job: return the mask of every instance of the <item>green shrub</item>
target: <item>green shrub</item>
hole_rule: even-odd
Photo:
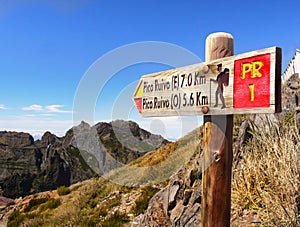
[[[45,203],[49,200],[49,196],[45,196],[45,197],[38,198],[34,198],[29,201],[28,205],[24,208],[24,212],[27,212],[37,209],[39,205]]]
[[[71,191],[68,187],[64,186],[61,186],[57,188],[57,192],[59,196],[61,196],[69,194]]]
[[[98,173],[94,172],[93,177],[94,178],[98,179],[101,175]]]
[[[41,205],[40,210],[41,211],[43,211],[49,209],[54,209],[58,207],[61,203],[60,199],[58,199],[50,198],[47,202]]]
[[[127,215],[122,213],[117,212],[111,216],[107,219],[102,222],[101,226],[104,227],[120,227],[124,225],[126,223],[130,221],[128,216]]]
[[[286,113],[284,117],[284,124],[287,125],[293,124],[295,121],[295,112],[293,111],[289,111],[291,112]]]
[[[11,227],[20,226],[20,224],[24,221],[25,217],[23,214],[22,216],[19,210],[15,210],[8,218],[8,220],[7,227]]]
[[[148,187],[143,188],[141,196],[135,201],[135,205],[132,209],[131,212],[136,216],[144,212],[147,208],[150,200],[158,191],[158,189],[153,188],[149,186],[146,186]]]

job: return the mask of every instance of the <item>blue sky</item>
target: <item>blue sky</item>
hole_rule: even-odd
[[[120,47],[137,42],[156,41],[174,44],[188,50],[204,60],[206,36],[214,32],[223,31],[231,33],[235,40],[235,54],[276,46],[282,47],[283,56],[283,71],[295,52],[296,48],[300,48],[300,25],[299,14],[300,4],[299,0],[277,1],[250,1],[244,2],[231,0],[227,1],[139,0],[128,0],[124,1],[108,0],[91,1],[85,0],[62,1],[56,0],[50,1],[36,1],[6,0],[0,2],[0,75],[1,79],[0,100],[0,130],[26,131],[38,136],[47,130],[60,135],[73,126],[73,110],[74,98],[82,80],[93,64],[98,59]],[[120,94],[128,88],[134,87],[141,75],[172,68],[171,66],[154,63],[142,63],[127,67],[114,74],[100,91],[94,110],[94,120],[91,124],[101,121],[110,121],[115,118],[112,114],[113,106]],[[201,119],[195,117],[189,118],[177,117],[153,119],[143,119],[139,117],[134,107],[130,106],[129,110],[124,120],[130,119],[136,121],[146,128],[169,138],[178,138],[201,123]],[[123,100],[132,98],[122,95]]]

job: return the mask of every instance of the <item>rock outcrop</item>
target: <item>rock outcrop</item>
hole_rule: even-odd
[[[36,141],[33,140],[32,136],[27,133],[9,132],[1,132],[0,137],[0,185],[3,190],[3,195],[12,198],[46,190],[54,189],[62,185],[69,185],[76,182],[87,179],[93,176],[93,171],[89,168],[84,168],[84,163],[80,162],[80,158],[75,156],[69,151],[70,145],[66,147],[62,146],[62,138],[59,138],[47,131],[40,140]]]
[[[296,118],[299,124],[300,122],[300,76],[297,72],[297,74],[292,75],[288,80],[284,82],[282,90],[282,106],[283,112],[294,111],[296,112]]]
[[[288,80],[284,82],[282,90],[282,104],[283,110],[300,110],[300,77],[298,73],[293,75],[288,79]]]
[[[174,175],[170,179],[168,185],[157,193],[150,201],[147,211],[143,214],[137,217],[133,222],[133,226],[178,226],[200,226],[201,214],[201,167],[200,154],[197,154],[188,164],[183,167]]]
[[[8,132],[4,131],[0,132],[0,186],[3,190],[3,196],[13,198],[38,192],[55,189],[63,185],[68,186],[77,182],[91,178],[96,173],[100,174],[106,171],[98,171],[104,169],[108,171],[119,166],[130,162],[143,155],[148,152],[169,142],[160,136],[154,135],[140,128],[136,123],[129,121],[117,121],[110,123],[99,123],[91,127],[90,125],[84,122],[68,131],[64,137],[59,137],[47,131],[40,140],[35,141],[30,134],[21,132]]]

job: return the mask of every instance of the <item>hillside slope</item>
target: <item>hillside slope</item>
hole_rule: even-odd
[[[137,178],[137,187],[130,187],[117,184],[100,177],[70,186],[68,195],[60,195],[56,190],[30,196],[17,200],[3,208],[0,214],[0,220],[5,224],[9,219],[9,226],[22,224],[26,226],[65,226],[172,226],[199,226],[201,219],[201,155],[199,151],[201,142],[201,129],[196,129],[184,138],[176,142],[168,144],[132,162],[127,166],[142,167],[155,167],[144,171],[140,171],[140,175],[132,174],[123,167],[115,172],[112,176],[126,178],[124,184]],[[248,116],[235,119],[239,122],[248,122],[248,126],[242,129],[252,136],[245,136],[245,132],[236,132],[239,152],[240,158],[236,160],[236,164],[233,170],[232,195],[232,226],[270,225],[283,226],[296,226],[299,221],[299,162],[299,147],[300,143],[299,128],[295,123],[295,117],[290,118],[288,113],[283,118],[279,114],[277,123],[270,123],[259,115],[251,120]],[[171,164],[166,161],[170,157],[178,155],[185,152],[186,161],[181,165],[176,166],[175,159],[171,159]],[[265,127],[266,130],[259,130],[254,126],[259,122],[274,127]],[[167,166],[172,166],[173,163],[177,170],[167,171]],[[156,177],[167,173],[169,175],[168,179]],[[151,174],[153,170],[157,170],[159,174]],[[141,181],[147,185],[141,185]]]
[[[169,142],[158,135],[154,135],[140,128],[135,122],[129,121],[115,121],[110,123],[101,122],[91,127],[87,123],[83,122],[79,125],[67,131],[64,137],[59,137],[47,131],[40,140],[34,141],[33,137],[28,133],[6,132],[7,131],[0,132],[0,187],[3,191],[3,195],[7,197],[14,198],[38,192],[55,189],[63,185],[68,186],[77,182],[91,178],[94,174],[102,174],[105,172],[128,163],[149,152]]]
[[[32,226],[66,225],[79,226],[95,226],[97,222],[103,226],[114,226],[115,222],[126,225],[134,220],[134,218],[145,211],[152,196],[166,185],[170,176],[177,172],[178,168],[183,167],[198,150],[199,146],[199,130],[196,130],[175,143],[169,143],[127,165],[136,169],[141,169],[138,175],[134,172],[129,171],[123,167],[111,175],[104,175],[108,178],[99,177],[69,186],[70,194],[60,196],[56,190],[40,193],[11,201],[0,209],[0,225],[9,222],[12,226],[22,224]],[[121,176],[122,179],[127,178],[125,186],[119,183],[125,183],[116,180],[115,176]],[[158,172],[152,175],[154,169]],[[108,179],[116,182],[107,181]],[[55,206],[51,203],[57,203]],[[157,177],[161,175],[165,177]],[[131,187],[135,184],[136,187]]]

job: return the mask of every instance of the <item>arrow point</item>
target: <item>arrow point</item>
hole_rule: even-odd
[[[140,114],[141,112],[142,114],[142,98],[135,98],[134,100],[137,108]]]
[[[143,93],[142,81],[143,83],[142,79],[139,83],[139,84],[134,94],[134,97],[140,97],[144,94]]]

